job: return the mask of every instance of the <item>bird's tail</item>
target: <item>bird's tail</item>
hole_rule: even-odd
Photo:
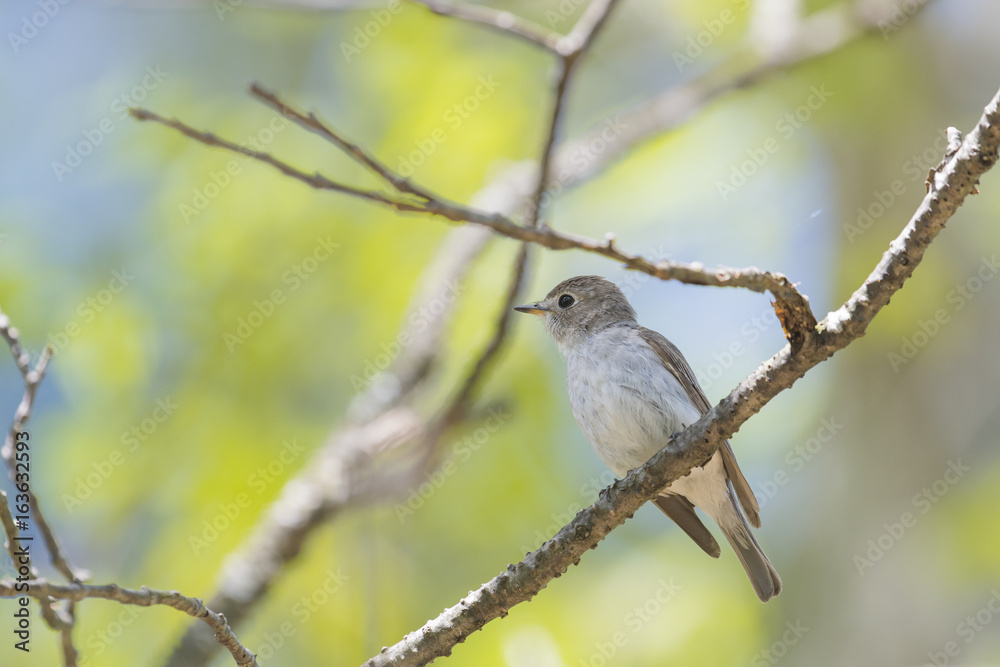
[[[726,508],[725,516],[716,521],[730,544],[736,553],[757,595],[762,602],[766,602],[780,593],[782,585],[781,579],[755,539],[745,518],[738,508],[732,490],[730,489],[731,508]]]

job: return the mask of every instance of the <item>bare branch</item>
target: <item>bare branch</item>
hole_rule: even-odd
[[[7,466],[9,476],[12,482],[16,482],[15,445],[18,433],[22,431],[31,414],[37,390],[43,380],[48,363],[53,353],[51,346],[46,345],[36,365],[31,368],[28,353],[21,347],[17,329],[11,326],[8,317],[0,310],[0,334],[9,346],[24,383],[24,394],[15,412],[13,420],[0,453]],[[65,554],[42,511],[36,495],[28,484],[26,493],[32,515],[49,552],[52,565],[70,581],[75,581],[87,576],[85,572],[77,572]]]
[[[168,119],[148,110],[140,108],[130,108],[130,114],[139,121],[153,121],[175,130],[203,144],[232,151],[272,166],[285,175],[302,182],[316,189],[334,191],[386,205],[401,211],[414,212],[427,212],[420,203],[393,198],[379,192],[356,188],[335,182],[318,173],[310,174],[297,169],[265,152],[255,150],[218,137],[212,133],[200,131],[176,119]]]
[[[342,151],[389,183],[399,192],[411,194],[425,200],[434,199],[433,195],[419,187],[414,185],[407,179],[390,170],[359,146],[343,138],[326,124],[319,120],[313,111],[305,114],[295,109],[284,102],[274,93],[266,90],[257,83],[252,83],[250,89],[250,93],[268,106],[287,118],[291,119],[301,127],[332,143]]]
[[[0,310],[0,334],[9,347],[24,384],[24,392],[15,413],[0,453],[6,464],[9,476],[19,493],[25,496],[32,517],[50,555],[50,559],[55,568],[70,581],[75,581],[86,576],[86,572],[76,571],[64,553],[40,506],[31,484],[19,484],[16,455],[16,443],[28,436],[19,437],[31,415],[37,391],[44,377],[48,362],[53,352],[50,346],[45,347],[36,365],[32,368],[28,352],[22,348],[17,329],[11,326],[8,316]],[[71,602],[65,611],[58,610],[49,600],[40,600],[42,616],[50,627],[59,633],[64,665],[74,667],[77,663],[77,652],[72,640],[72,632],[74,624],[74,608]],[[6,537],[5,548],[16,567],[19,561],[14,543],[22,540],[21,531],[10,510],[6,494],[0,491],[0,520]],[[38,570],[32,565],[27,572],[37,578]]]
[[[498,10],[483,6],[457,3],[444,0],[412,0],[416,3],[426,7],[436,14],[456,18],[480,25],[501,33],[516,37],[555,53],[563,35],[521,18],[509,12]]]
[[[776,309],[789,339],[798,344],[808,329],[815,325],[815,319],[806,300],[783,275],[751,268],[706,270],[702,265],[650,260],[622,251],[611,240],[601,241],[559,232],[545,226],[537,227],[538,210],[545,188],[536,182],[526,225],[517,224],[507,215],[498,212],[490,213],[452,202],[396,174],[351,142],[341,137],[313,117],[294,111],[273,94],[263,98],[296,117],[312,131],[322,134],[372,169],[384,174],[390,184],[410,194],[417,193],[424,201],[400,199],[334,182],[318,173],[309,175],[267,154],[218,138],[213,134],[196,130],[178,120],[169,120],[144,109],[131,109],[132,115],[141,120],[153,120],[207,145],[223,148],[263,162],[314,188],[336,191],[390,206],[400,211],[436,215],[457,222],[469,222],[485,226],[503,236],[540,245],[554,250],[577,249],[595,253],[622,262],[627,268],[647,273],[664,280],[675,280],[692,284],[741,287],[760,292],[769,291],[776,297]],[[554,134],[558,131],[561,106],[559,101],[554,111],[542,160],[551,155]],[[560,100],[566,90],[566,76],[560,78],[562,86],[557,92]],[[598,0],[597,4],[610,8],[614,3]],[[591,44],[593,36],[591,32],[583,45]],[[603,23],[596,22],[594,30]]]
[[[533,193],[527,204],[525,228],[537,228],[547,182],[546,178],[562,120],[570,81],[576,65],[592,44],[618,0],[594,0],[587,8],[567,37],[559,42],[560,72],[554,89],[551,115],[547,127]],[[437,442],[450,425],[459,419],[477,386],[502,348],[509,331],[513,307],[522,294],[530,258],[530,246],[526,243],[521,246],[515,259],[513,273],[494,328],[494,334],[483,350],[452,400],[441,412],[440,416],[430,428],[429,440]]]
[[[74,624],[74,614],[73,603],[69,602],[69,608],[65,611],[59,611],[49,599],[39,599],[43,619],[50,628],[60,634],[60,643],[63,650],[63,660],[65,667],[74,667],[77,663],[77,653],[72,641],[72,632]],[[0,521],[6,538],[4,547],[17,570],[19,562],[18,555],[14,542],[18,540],[20,533],[9,507],[7,494],[0,489]],[[39,574],[37,568],[31,565],[27,574],[32,578],[38,578]]]
[[[616,0],[594,0],[588,6],[569,34],[559,42],[560,70],[554,93],[552,108],[540,161],[536,189],[529,203],[526,226],[531,227],[537,226],[544,193],[547,187],[554,147],[558,136],[570,80],[578,62],[590,46],[616,4]],[[525,261],[519,257],[518,263]]]
[[[1000,143],[1000,91],[989,104],[976,128],[931,176],[927,195],[902,233],[890,245],[878,266],[843,307],[829,314],[798,350],[789,344],[763,364],[722,401],[672,440],[646,463],[601,492],[598,502],[581,512],[545,544],[422,627],[368,661],[364,667],[396,667],[424,665],[439,657],[449,655],[455,645],[490,621],[506,615],[512,606],[530,599],[573,564],[662,489],[711,457],[717,447],[771,400],[811,369],[862,335],[874,317],[913,272],[927,248],[967,196],[976,191],[979,178],[997,162]]]
[[[137,591],[122,588],[115,584],[95,585],[76,583],[62,585],[51,583],[43,579],[27,581],[27,594],[40,600],[61,599],[79,601],[90,598],[102,598],[126,604],[141,606],[165,605],[181,611],[204,622],[213,630],[216,641],[227,649],[240,667],[256,667],[258,663],[253,652],[243,646],[235,636],[224,616],[209,609],[199,599],[186,597],[175,591],[161,591],[144,587]],[[24,594],[15,590],[15,582],[10,580],[0,580],[0,597],[18,597]]]
[[[593,40],[606,21],[617,0],[593,0],[588,6],[568,35],[560,40],[557,49],[558,53],[572,64],[588,50]]]

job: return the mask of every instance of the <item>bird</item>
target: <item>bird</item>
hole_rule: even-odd
[[[568,394],[574,417],[600,459],[620,478],[641,465],[668,443],[671,435],[684,430],[711,408],[690,366],[678,348],[661,334],[638,324],[636,312],[619,286],[599,276],[588,275],[563,280],[542,301],[514,307],[516,311],[544,317],[546,328],[566,360]],[[783,583],[750,529],[760,527],[759,506],[727,439],[706,463],[668,486],[652,501],[713,559],[720,556],[719,544],[694,510],[699,508],[718,525],[743,567],[759,599],[764,603],[780,593]]]

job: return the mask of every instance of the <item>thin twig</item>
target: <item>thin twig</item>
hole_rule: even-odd
[[[34,367],[29,367],[28,354],[21,346],[17,329],[11,326],[8,317],[0,310],[0,334],[8,344],[22,377],[24,384],[24,394],[15,412],[13,420],[0,453],[7,466],[9,476],[12,482],[16,481],[15,445],[18,433],[24,430],[24,426],[30,418],[37,391],[44,377],[47,365],[53,354],[52,346],[46,345]],[[36,495],[29,484],[25,493],[38,531],[42,536],[54,567],[69,581],[75,581],[85,577],[86,573],[75,569],[70,562],[42,511]]]
[[[560,56],[558,79],[555,86],[552,107],[540,160],[537,185],[528,206],[526,226],[536,228],[548,181],[554,149],[558,137],[570,80],[578,62],[591,45],[614,7],[616,0],[594,0],[588,6],[569,34],[559,42],[558,52]]]
[[[216,641],[227,649],[240,667],[258,667],[254,653],[243,646],[235,636],[224,615],[217,613],[206,607],[200,599],[187,597],[175,591],[163,591],[142,587],[139,591],[122,588],[115,584],[93,585],[80,583],[54,584],[42,579],[27,581],[27,594],[40,600],[63,599],[77,602],[90,598],[98,598],[116,601],[123,604],[142,606],[165,605],[181,611],[205,623],[213,630]],[[17,597],[23,594],[15,589],[15,582],[10,580],[0,580],[0,597]]]
[[[546,226],[533,227],[517,224],[507,215],[486,212],[451,202],[422,188],[430,199],[423,202],[396,199],[380,193],[362,190],[334,182],[318,173],[310,175],[267,154],[223,140],[210,133],[197,130],[178,120],[167,119],[144,109],[131,109],[132,114],[138,119],[158,122],[204,144],[233,151],[272,166],[282,173],[317,189],[332,190],[390,206],[400,211],[440,216],[455,222],[467,222],[482,225],[503,236],[540,245],[553,250],[577,249],[599,254],[622,263],[629,269],[640,271],[664,280],[673,280],[693,284],[744,288],[759,292],[769,291],[774,295],[786,333],[792,340],[801,339],[805,331],[815,325],[815,318],[809,308],[807,299],[782,274],[751,268],[738,269],[722,268],[707,270],[701,265],[649,259],[622,251],[614,243],[558,232]]]
[[[250,93],[268,106],[305,129],[332,143],[342,151],[389,183],[399,192],[410,194],[425,200],[433,199],[434,195],[413,184],[407,179],[390,170],[360,146],[345,139],[316,116],[314,112],[304,113],[292,107],[281,99],[274,93],[263,88],[257,82],[250,85]]]
[[[496,10],[489,7],[438,0],[412,0],[426,7],[436,14],[463,20],[521,39],[555,53],[562,35],[519,17],[507,11]]]
[[[85,572],[75,570],[62,548],[46,518],[31,484],[23,485],[17,484],[18,476],[16,453],[16,444],[32,412],[36,395],[53,352],[49,345],[44,348],[38,361],[33,368],[30,363],[30,355],[21,347],[18,330],[11,325],[8,316],[0,310],[0,335],[8,345],[24,384],[24,392],[15,413],[0,453],[6,464],[9,476],[20,494],[26,497],[30,513],[45,544],[53,566],[70,581],[76,581],[86,576]],[[77,663],[77,652],[72,640],[75,612],[71,602],[64,611],[58,610],[49,600],[40,600],[42,617],[51,628],[59,633],[64,666],[75,667]],[[14,543],[23,539],[20,535],[21,531],[10,510],[6,494],[0,493],[0,519],[6,536],[5,547],[13,562],[18,563]],[[32,565],[28,570],[32,577],[38,577],[38,570]]]
[[[538,226],[552,153],[562,124],[568,88],[577,63],[590,47],[618,0],[593,0],[565,39],[560,42],[560,72],[553,91],[552,111],[548,122],[533,193],[527,204],[525,227],[534,229]],[[512,275],[494,327],[494,334],[476,360],[459,389],[430,430],[430,438],[437,442],[448,427],[459,419],[477,386],[502,348],[509,331],[513,308],[523,292],[530,258],[530,246],[523,242],[514,261]]]
[[[205,145],[222,148],[245,156],[269,165],[275,168],[285,175],[302,182],[316,189],[329,190],[379,203],[406,212],[428,212],[419,202],[392,198],[382,193],[344,185],[333,181],[317,172],[311,175],[295,168],[265,152],[246,147],[221,138],[212,133],[200,131],[176,119],[168,119],[148,110],[140,108],[130,108],[131,115],[136,119],[142,121],[153,121],[173,129]]]
[[[42,617],[50,628],[60,634],[61,644],[63,651],[63,662],[66,667],[74,667],[77,663],[77,653],[72,641],[72,632],[74,624],[74,612],[71,601],[69,608],[65,611],[58,610],[50,599],[39,599]],[[0,524],[6,537],[4,546],[16,569],[19,562],[17,550],[14,544],[21,532],[18,528],[10,509],[7,494],[0,489]],[[39,573],[32,563],[29,569],[30,578],[39,578]]]

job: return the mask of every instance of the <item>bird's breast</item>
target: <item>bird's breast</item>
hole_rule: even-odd
[[[614,332],[614,335],[594,336],[567,356],[567,380],[569,397],[576,420],[601,459],[619,476],[644,462],[664,445],[671,434],[681,430],[700,416],[680,382],[664,365],[656,353],[637,335],[630,336],[625,332]]]

